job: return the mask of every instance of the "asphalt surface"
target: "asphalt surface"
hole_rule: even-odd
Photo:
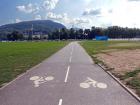
[[[140,103],[123,88],[120,85],[98,66],[93,64],[92,60],[82,47],[76,42],[73,42],[46,60],[44,61],[38,66],[30,70],[12,82],[7,86],[1,89],[0,90],[0,105],[140,105]]]

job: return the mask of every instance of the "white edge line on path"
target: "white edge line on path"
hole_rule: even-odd
[[[59,102],[59,104],[57,105],[62,105],[62,101],[64,100],[60,99]]]
[[[64,83],[65,82],[66,83],[68,79],[69,72],[70,68],[70,66],[68,66],[66,75]]]

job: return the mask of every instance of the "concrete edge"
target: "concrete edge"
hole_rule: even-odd
[[[104,67],[100,64],[97,64],[98,66],[102,68],[102,70],[103,70],[108,74],[118,83],[120,83],[118,84],[122,87],[133,96],[136,100],[140,102],[140,97],[137,95],[130,89],[125,85],[117,78],[109,71],[106,71]]]
[[[63,49],[71,43],[68,43],[67,45],[63,47],[59,50],[47,58],[43,60],[43,61],[32,67],[28,69],[26,69],[28,70],[23,73],[19,74],[16,78],[11,81],[7,83],[5,83],[5,85],[1,87],[0,86],[0,90],[2,90],[7,87],[14,82],[23,76],[30,72],[34,69],[38,68],[41,64],[54,55]]]

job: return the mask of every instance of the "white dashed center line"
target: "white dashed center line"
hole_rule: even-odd
[[[68,66],[66,75],[64,83],[65,82],[66,83],[68,79],[69,72],[70,68],[70,66]]]
[[[70,64],[72,61],[72,55],[69,60]]]
[[[72,46],[71,57],[73,53],[73,48]]]
[[[71,63],[72,61],[73,50],[73,46],[72,49],[70,56],[69,62]]]
[[[66,83],[68,79],[70,68],[70,64],[67,69],[66,78],[65,76],[65,81],[64,82]],[[72,45],[72,49],[69,61],[71,64],[72,60],[73,48],[73,47]]]
[[[60,99],[59,102],[59,104],[57,105],[62,105],[62,101],[64,100]]]
[[[66,83],[67,82],[70,69],[70,66],[68,66],[66,75],[64,83],[65,82]],[[72,60],[73,48],[72,46],[72,49],[69,61],[71,64]]]

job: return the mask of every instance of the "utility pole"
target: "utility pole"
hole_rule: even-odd
[[[31,32],[32,30],[31,37],[31,41],[33,39],[32,36],[33,38],[33,33],[34,27],[32,23]]]
[[[84,36],[84,27],[82,27],[83,32],[82,35],[83,41],[85,39]]]
[[[33,33],[33,23],[31,27],[31,28],[28,29],[28,40],[32,40],[33,38],[32,39]]]
[[[72,28],[74,29],[75,32],[74,25],[75,24],[72,24]],[[75,34],[75,41],[76,39],[76,32]]]
[[[40,40],[43,40],[43,35],[41,31],[40,34]]]
[[[60,40],[60,28],[59,30],[59,42]]]

